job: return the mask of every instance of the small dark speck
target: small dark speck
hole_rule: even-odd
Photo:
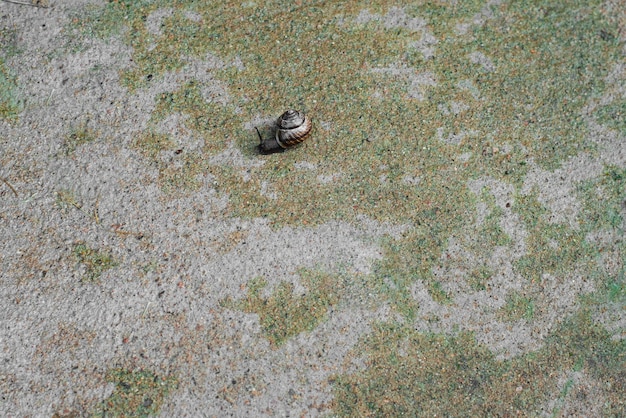
[[[177,153],[177,155],[182,153],[183,151],[182,147],[181,149],[176,150],[175,153],[176,155]]]
[[[236,379],[232,379],[231,383],[232,385],[236,385],[237,382]]]
[[[510,202],[507,202],[505,206],[508,208],[510,208],[511,205]]]
[[[600,32],[600,36],[602,40],[606,41],[610,41],[614,39],[614,35],[611,33],[604,30],[601,30]]]
[[[152,399],[150,398],[146,398],[143,402],[142,406],[146,408],[149,408],[153,403]]]
[[[153,76],[152,74],[148,74],[146,77],[147,81],[151,81],[153,77]]]

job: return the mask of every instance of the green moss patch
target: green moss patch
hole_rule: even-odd
[[[363,372],[339,376],[335,382],[335,392],[334,411],[340,416],[479,416],[483,411],[495,415],[509,406],[486,405],[488,391],[496,389],[494,379],[497,374],[497,365],[489,350],[476,344],[470,334],[462,334],[457,337],[451,337],[418,333],[405,328],[381,324],[375,328],[373,333],[364,339],[365,360],[367,367]],[[503,405],[512,399],[502,399]]]
[[[80,127],[75,129],[74,129],[65,137],[64,144],[67,154],[71,154],[80,146],[94,141],[97,137],[98,133],[84,125]]]
[[[17,33],[14,29],[0,28],[0,118],[11,121],[15,120],[23,108],[23,104],[20,98],[19,93],[16,74],[6,66],[6,60],[11,57],[17,55],[20,51],[17,46]]]
[[[622,168],[614,166],[607,166],[602,174],[599,178],[593,179],[580,185],[579,192],[583,200],[585,206],[583,212],[583,226],[586,231],[600,230],[618,230],[626,221],[624,217],[624,209],[626,205],[626,168]]]
[[[592,304],[620,303],[626,307],[626,240],[624,240],[624,226],[626,222],[624,215],[626,211],[626,169],[613,166],[608,166],[599,178],[591,180],[580,185],[579,192],[584,204],[582,228],[591,233],[597,233],[615,237],[604,243],[592,243],[588,244],[595,250],[596,267],[591,276],[595,279],[599,289],[592,297]],[[609,259],[615,267],[607,269],[605,256]]]
[[[303,295],[295,295],[293,291],[293,285],[289,283],[280,283],[269,297],[264,297],[261,293],[268,283],[262,279],[256,279],[250,282],[247,296],[238,302],[228,298],[222,302],[222,306],[241,310],[245,312],[258,314],[263,331],[273,346],[279,346],[290,338],[303,332],[313,330],[326,316],[328,309],[339,302],[341,294],[341,285],[337,283],[337,277],[323,273],[301,270],[300,275],[303,285],[309,290]]]
[[[517,271],[531,282],[540,282],[544,274],[548,273],[558,277],[563,277],[576,269],[582,272],[587,272],[593,267],[595,250],[585,242],[585,232],[581,230],[576,230],[565,225],[550,223],[547,217],[547,210],[542,204],[538,202],[536,192],[523,196],[517,196],[512,209],[519,214],[529,233],[526,240],[527,248],[527,254],[515,261],[514,265]]]
[[[561,401],[577,401],[566,392],[561,394],[554,375],[582,370],[591,379],[598,379],[599,396],[603,399],[603,416],[619,416],[626,413],[626,403],[623,398],[626,366],[626,342],[613,340],[602,328],[592,323],[587,313],[580,313],[569,319],[546,340],[545,348],[504,362],[496,360],[487,348],[476,343],[471,334],[462,333],[456,336],[448,336],[420,333],[404,327],[385,324],[378,325],[372,334],[364,338],[360,347],[354,351],[364,357],[367,368],[360,372],[338,376],[334,379],[335,391],[334,412],[339,416],[500,416],[541,414],[550,399],[561,396]],[[560,407],[556,406],[548,413],[558,413]]]
[[[626,101],[618,101],[602,107],[597,112],[598,119],[602,123],[613,129],[616,129],[622,136],[626,136]]]
[[[103,272],[116,266],[118,263],[109,252],[98,250],[91,248],[85,243],[79,243],[74,248],[74,256],[77,262],[84,265],[86,267],[86,271],[83,277],[83,280],[88,281],[97,281]]]
[[[173,377],[161,377],[151,372],[142,370],[132,371],[121,369],[111,369],[106,376],[107,381],[115,384],[115,388],[112,394],[99,405],[91,414],[95,417],[147,417],[157,415],[166,397],[177,385],[177,379]]]
[[[516,321],[522,319],[529,321],[533,319],[535,308],[535,303],[532,297],[528,297],[519,293],[512,293],[506,296],[506,305],[500,309],[500,317],[507,321]]]
[[[0,117],[9,120],[15,120],[22,109],[22,105],[18,93],[16,78],[14,74],[6,67],[4,59],[0,55]]]
[[[153,161],[156,161],[158,156],[161,151],[173,149],[175,145],[174,141],[167,134],[159,134],[151,131],[145,133],[137,138],[132,145],[135,149],[139,150],[143,155]]]
[[[489,281],[493,275],[493,271],[489,267],[485,266],[480,266],[470,272],[468,279],[468,283],[473,291],[482,291],[487,289]]]

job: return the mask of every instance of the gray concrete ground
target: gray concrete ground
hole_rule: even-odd
[[[263,2],[230,5],[232,12],[209,2],[50,1],[32,6],[0,2],[2,98],[0,140],[0,416],[214,416],[425,415],[439,411],[461,417],[465,407],[450,409],[460,390],[473,408],[495,408],[500,401],[524,416],[607,416],[624,412],[626,311],[624,224],[626,216],[625,5],[619,1],[601,3],[593,12],[608,29],[596,29],[604,73],[586,75],[594,86],[573,98],[566,87],[556,89],[547,123],[537,96],[560,76],[548,72],[511,84],[519,91],[528,88],[528,103],[502,102],[490,85],[502,86],[534,68],[507,68],[499,50],[472,50],[472,40],[496,30],[498,40],[519,29],[524,17],[508,2],[468,2],[468,11],[453,9],[448,27],[439,26],[447,14],[419,3]],[[255,125],[269,136],[273,119],[289,106],[303,106],[314,117],[314,132],[303,146],[272,156],[257,155]],[[481,351],[470,369],[490,366],[483,378],[472,380],[481,393],[451,384],[431,394],[423,387],[439,387],[421,371],[432,366],[440,382],[466,382],[466,373],[452,357]],[[450,75],[445,50],[451,44],[485,84]],[[302,43],[294,51],[311,54],[311,61],[283,59],[286,32]],[[529,25],[542,29],[550,9],[529,1]],[[568,61],[578,47],[557,39],[550,52]],[[591,334],[581,351],[559,339]],[[487,127],[487,108],[509,112]],[[550,151],[533,147],[563,133]],[[466,334],[472,343],[447,355]],[[289,87],[279,85],[290,73],[300,77]],[[170,69],[156,58],[176,55]],[[536,382],[515,380],[524,373],[536,374]],[[442,10],[457,8],[457,2],[439,2]],[[547,20],[569,15],[566,7]],[[509,70],[504,81],[488,81]],[[301,76],[310,61],[318,67]],[[388,364],[384,352],[398,356]],[[562,103],[581,102],[572,110]],[[397,381],[408,381],[406,394]]]

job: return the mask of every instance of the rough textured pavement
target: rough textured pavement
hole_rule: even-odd
[[[0,1],[0,416],[435,416],[626,416],[626,123],[626,6],[623,1],[440,1],[428,2],[292,1],[220,2],[181,0],[47,1],[26,5]],[[256,126],[264,136],[273,135],[273,120],[289,107],[303,110],[313,118],[313,132],[303,144],[282,154],[258,155]]]

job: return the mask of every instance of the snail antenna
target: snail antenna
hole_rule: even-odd
[[[257,127],[255,127],[256,130],[260,140],[260,144],[264,143],[263,142],[262,136],[261,135]]]

